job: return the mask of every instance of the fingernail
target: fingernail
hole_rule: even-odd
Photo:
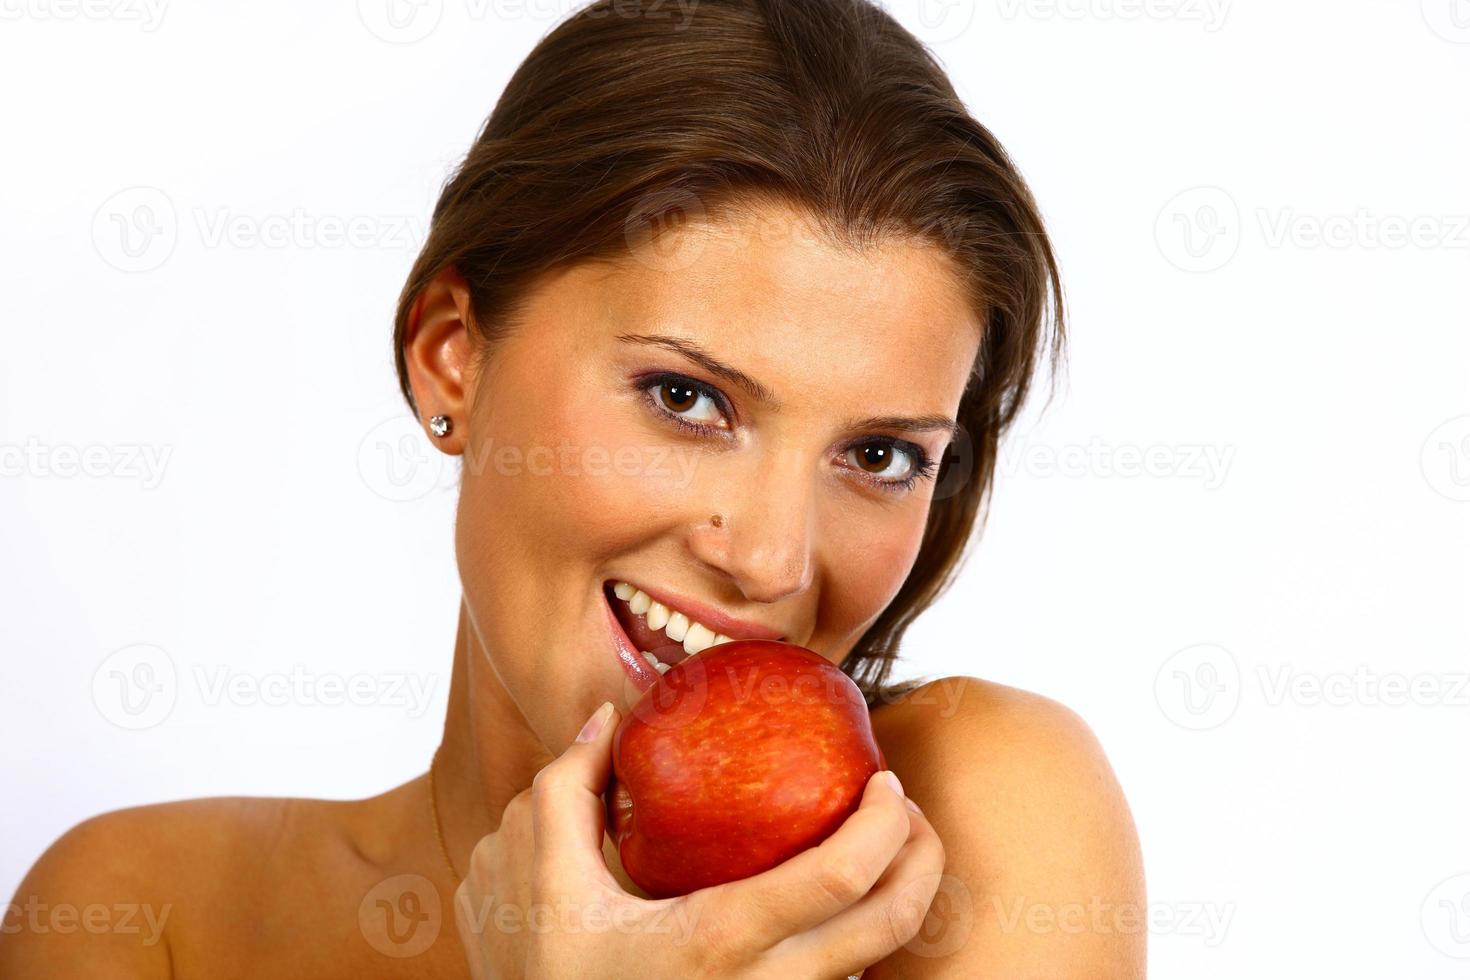
[[[610,701],[605,701],[586,722],[574,741],[581,743],[589,741],[597,737],[604,727],[611,713],[613,706]]]
[[[885,770],[885,776],[893,792],[901,797],[905,796],[901,782],[895,773],[891,770]]]
[[[909,809],[914,812],[922,815],[922,811],[920,808],[912,799],[905,797],[904,802]]]

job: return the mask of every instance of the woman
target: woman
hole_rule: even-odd
[[[403,393],[440,450],[463,458],[455,541],[463,588],[445,736],[426,775],[368,800],[205,799],[115,811],[72,828],[37,862],[17,897],[73,906],[131,903],[151,914],[157,933],[17,928],[0,937],[0,975],[31,976],[680,977],[1141,977],[1142,869],[1129,811],[1101,751],[1081,719],[1052,701],[963,675],[895,689],[886,683],[905,627],[949,584],[990,489],[998,445],[1043,358],[1060,356],[1062,327],[1057,266],[1032,197],[996,140],[967,114],[939,67],[910,35],[868,0],[705,0],[686,21],[631,3],[599,0],[552,31],[521,66],[435,208],[432,231],[402,293],[393,342]],[[672,661],[723,636],[780,638],[818,652],[858,682],[891,772],[873,777],[856,812],[830,839],[767,873],[676,899],[650,901],[625,875],[601,825],[612,729],[659,670],[638,648]]]

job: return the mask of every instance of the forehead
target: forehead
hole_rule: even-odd
[[[951,412],[962,392],[977,350],[981,330],[950,258],[938,247],[913,239],[886,238],[861,252],[833,244],[801,213],[776,206],[763,206],[723,218],[702,220],[670,228],[617,261],[578,266],[561,279],[560,286],[579,294],[575,303],[612,336],[627,332],[674,334],[694,340],[785,395],[793,384],[820,387],[827,380],[888,393],[921,383],[926,396],[883,408]]]

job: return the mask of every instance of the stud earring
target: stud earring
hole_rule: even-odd
[[[434,415],[429,421],[430,430],[435,437],[443,437],[449,434],[452,430],[452,421],[448,416],[440,415]]]

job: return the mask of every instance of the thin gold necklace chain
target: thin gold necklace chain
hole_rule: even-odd
[[[441,854],[449,871],[456,882],[461,880],[452,860],[443,834],[440,816],[437,805],[437,798],[435,790],[435,771],[441,747],[435,749],[428,776],[428,785],[431,809],[435,834]]]

